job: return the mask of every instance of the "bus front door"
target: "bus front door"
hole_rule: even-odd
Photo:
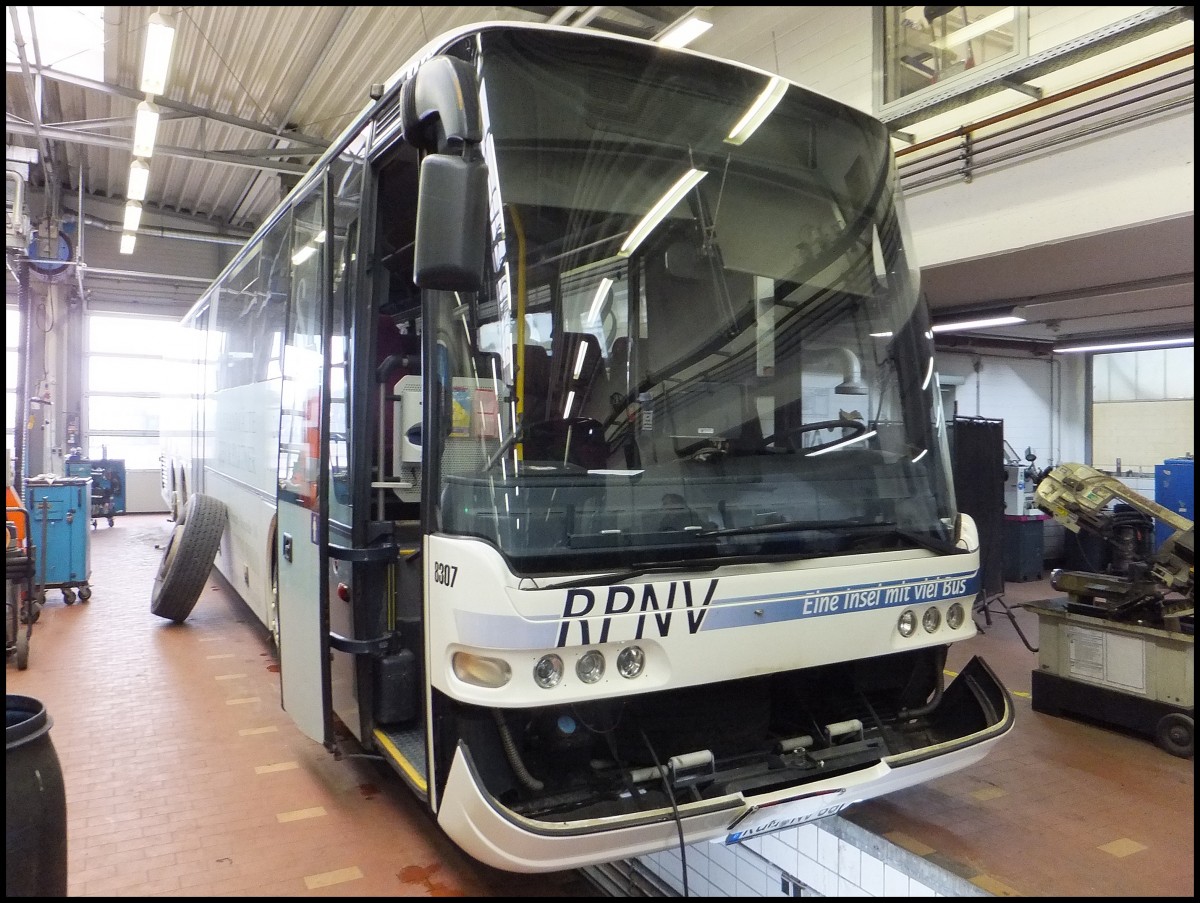
[[[276,556],[278,629],[277,637],[281,676],[281,703],[303,733],[328,747],[333,743],[329,653],[329,616],[327,596],[329,557],[327,493],[321,489],[328,480],[328,463],[321,451],[329,444],[328,367],[326,341],[331,290],[323,244],[325,234],[323,192],[317,190],[295,208],[291,224],[290,287],[287,324],[281,364],[282,381],[277,502]]]

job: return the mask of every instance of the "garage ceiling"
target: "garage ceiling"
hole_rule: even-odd
[[[296,178],[369,102],[369,85],[383,82],[431,38],[451,28],[481,20],[547,21],[652,38],[699,7],[200,6],[196,7],[102,7],[103,74],[96,78],[64,74],[64,61],[50,57],[54,36],[22,7],[9,7],[8,32],[19,59],[8,64],[6,78],[6,145],[38,150],[39,163],[30,167],[31,186],[59,183],[61,210],[74,213],[80,193],[87,213],[105,199],[123,203],[130,166],[134,114],[145,95],[137,89],[146,23],[156,9],[175,18],[176,37],[166,92],[153,100],[163,111],[144,207],[235,239],[246,236],[261,223]],[[924,269],[921,277],[936,320],[1024,305],[1029,315],[1025,324],[975,337],[938,336],[944,346],[1002,341],[1015,345],[1161,332],[1192,335],[1194,328],[1194,222],[1190,216],[1133,229],[1016,251],[1002,256]],[[719,54],[726,50],[719,25],[706,34],[705,50]],[[1183,89],[1192,104],[1191,81]],[[40,113],[33,101],[42,92]]]

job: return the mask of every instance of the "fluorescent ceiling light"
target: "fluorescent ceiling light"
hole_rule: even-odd
[[[870,430],[864,434],[845,440],[815,451],[807,453],[804,457],[810,457],[822,455],[848,446],[860,442],[864,442],[877,435],[877,430]]]
[[[123,228],[125,232],[136,232],[138,229],[142,212],[142,207],[141,203],[134,201],[129,201],[126,206],[124,215]]]
[[[601,310],[603,303],[609,292],[613,284],[613,280],[608,277],[604,277],[599,284],[597,291],[588,312],[586,320],[587,324],[598,324]]]
[[[127,185],[127,190],[126,194],[127,200],[136,201],[144,201],[148,184],[149,168],[143,161],[135,159],[131,164]]]
[[[976,21],[941,38],[931,41],[932,46],[941,49],[947,49],[964,44],[988,32],[999,28],[1011,22],[1014,17],[1014,7],[1009,6]]]
[[[783,79],[774,75],[724,141],[734,145],[741,145],[750,137],[772,112],[786,93],[789,84]]]
[[[665,46],[677,48],[684,47],[712,27],[712,23],[697,16],[693,15],[672,26],[655,38],[655,41]]]
[[[136,234],[127,232],[122,234],[120,241],[120,254],[132,254],[133,252],[136,240]]]
[[[586,360],[588,351],[588,345],[584,342],[580,342],[574,367],[572,379],[578,380],[582,372],[584,364]]]
[[[949,323],[936,324],[931,327],[933,333],[986,328],[990,327],[1015,324],[1025,322],[1024,318],[1016,316],[1002,316],[998,317],[984,318]]]
[[[636,225],[618,251],[618,256],[626,257],[631,256],[645,239],[671,211],[687,193],[707,175],[707,171],[690,169],[658,200],[640,222]]]
[[[146,30],[146,38],[140,88],[145,93],[159,95],[164,93],[168,73],[175,30],[173,21],[156,12],[150,16]]]
[[[136,115],[133,143],[133,152],[134,156],[148,159],[152,157],[160,115],[159,107],[145,100],[138,104]]]
[[[310,258],[315,254],[317,249],[314,244],[307,244],[296,252],[292,257],[292,261],[293,265],[298,265],[304,262]]]
[[[1069,347],[1057,347],[1053,348],[1053,353],[1072,353],[1120,350],[1193,345],[1194,337],[1120,342]]]

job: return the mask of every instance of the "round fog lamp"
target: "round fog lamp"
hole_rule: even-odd
[[[635,645],[622,649],[617,658],[617,671],[623,677],[629,679],[635,678],[642,673],[645,662],[645,655],[643,650]]]
[[[555,687],[560,681],[563,675],[563,661],[557,654],[548,654],[538,660],[533,671],[535,682],[540,687],[549,689]]]
[[[959,629],[965,621],[965,611],[961,604],[956,602],[950,605],[947,611],[946,621],[949,628],[953,630]]]
[[[576,673],[580,680],[587,684],[597,683],[603,676],[605,668],[604,656],[597,650],[590,650],[580,657],[576,665]]]
[[[941,615],[939,610],[935,607],[931,606],[925,610],[922,616],[922,624],[927,633],[931,633],[935,632],[941,624]]]
[[[915,633],[917,622],[915,614],[912,610],[905,610],[901,615],[898,622],[898,630],[902,637],[910,637]]]

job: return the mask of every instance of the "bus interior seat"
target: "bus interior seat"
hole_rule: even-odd
[[[548,402],[551,406],[551,415],[565,418],[582,413],[603,413],[595,408],[596,390],[606,383],[603,357],[598,339],[590,333],[565,332],[553,343],[551,355],[551,390]]]
[[[551,367],[549,355],[544,347],[534,344],[525,344],[523,359],[514,346],[514,357],[515,365],[524,369],[523,378],[519,378],[519,384],[523,384],[522,415],[524,423],[529,424],[547,419],[547,398],[549,391]]]
[[[573,417],[565,419],[552,419],[530,424],[524,434],[525,459],[529,461],[561,462],[589,469],[604,469],[608,463],[608,449],[602,425],[594,419],[586,417]]]

